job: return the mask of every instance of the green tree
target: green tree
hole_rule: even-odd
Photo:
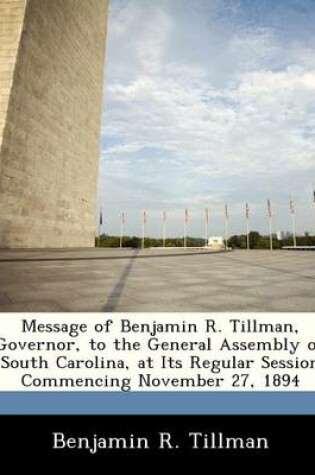
[[[249,240],[250,246],[252,249],[256,249],[260,247],[258,245],[261,238],[259,232],[255,231],[251,231],[249,234]]]

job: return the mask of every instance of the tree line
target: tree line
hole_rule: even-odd
[[[100,247],[116,248],[120,246],[120,236],[112,236],[103,234],[99,237],[95,238],[95,246]],[[132,248],[142,248],[142,239],[138,237],[134,236],[124,236],[122,241],[123,247]],[[163,247],[163,240],[161,239],[146,237],[144,241],[144,248],[157,247]],[[199,238],[187,237],[187,247],[200,247],[205,245],[205,238]],[[183,238],[167,238],[165,242],[165,247],[183,247],[184,245]]]
[[[250,249],[270,249],[270,237],[260,235],[260,233],[256,231],[249,232]],[[240,235],[234,235],[229,238],[229,246],[233,248],[246,249],[246,234]],[[280,240],[273,236],[272,241],[273,245],[273,249],[280,249],[286,246],[293,246],[293,236],[288,236]],[[297,246],[315,246],[315,236],[304,235],[306,236],[296,236]]]
[[[270,237],[261,235],[256,231],[251,231],[249,234],[250,249],[270,249]],[[97,247],[116,248],[120,247],[120,236],[102,234],[99,239],[97,236],[95,239],[95,244]],[[229,246],[234,249],[246,249],[246,237],[245,233],[240,235],[234,235],[230,237],[228,242]],[[142,248],[142,239],[136,236],[123,236],[123,247],[132,248]],[[293,236],[288,236],[279,241],[274,235],[273,240],[273,249],[280,249],[285,246],[293,246]],[[297,236],[297,246],[315,246],[315,236],[304,235],[306,236]],[[205,244],[205,238],[196,238],[187,236],[187,247],[203,247]],[[144,241],[144,247],[146,248],[163,246],[163,240],[161,239],[146,237]],[[177,237],[179,238],[167,238],[165,242],[165,247],[183,247],[184,245],[183,238]]]

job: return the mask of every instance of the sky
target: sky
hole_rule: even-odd
[[[230,234],[245,233],[245,202],[249,204],[251,229],[267,234],[269,226],[266,210],[266,198],[271,200],[274,230],[290,230],[289,193],[293,193],[297,211],[296,224],[298,232],[310,231],[315,233],[315,210],[312,205],[312,184],[315,178],[315,0],[109,0],[109,16],[102,120],[98,210],[102,207],[104,224],[102,230],[108,234],[119,234],[120,212],[126,213],[125,234],[140,236],[143,209],[147,213],[146,235],[158,237],[162,235],[162,210],[166,211],[167,236],[183,236],[184,208],[189,210],[188,235],[205,236],[205,208],[209,209],[209,235],[224,235],[224,205],[228,204]]]

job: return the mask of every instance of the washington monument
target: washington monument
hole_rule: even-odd
[[[108,0],[0,0],[0,248],[94,247],[94,221],[99,152],[99,138],[101,114],[103,74],[107,22]]]

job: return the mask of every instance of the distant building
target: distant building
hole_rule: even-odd
[[[214,247],[221,248],[225,246],[224,242],[224,238],[221,236],[212,236],[208,238],[208,247]]]
[[[277,231],[276,234],[277,240],[279,240],[279,241],[284,239],[284,232],[282,231]]]
[[[282,240],[288,238],[290,238],[292,235],[293,234],[289,231],[278,231],[277,230],[276,235],[277,240]]]

